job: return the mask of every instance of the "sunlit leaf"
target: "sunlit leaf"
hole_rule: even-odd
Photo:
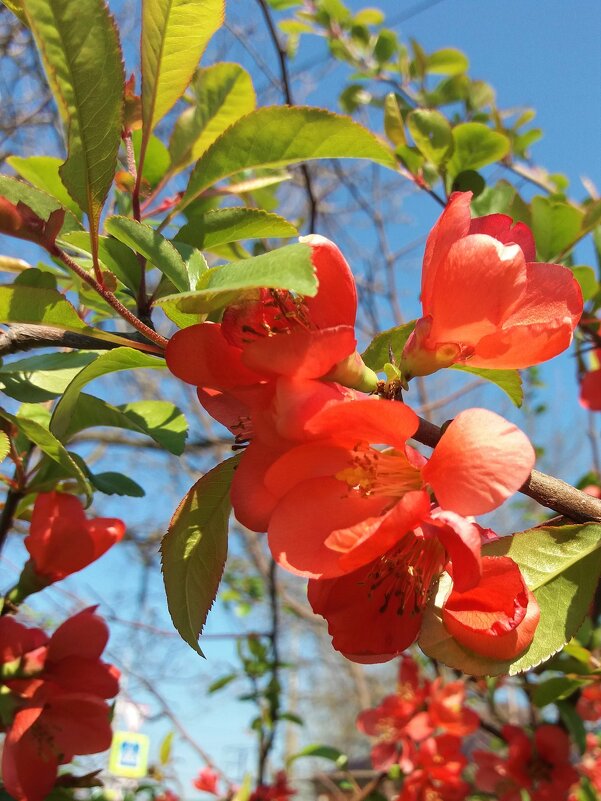
[[[189,222],[180,229],[176,236],[177,239],[201,249],[209,250],[222,244],[257,238],[286,238],[298,236],[298,232],[294,225],[278,215],[259,209],[235,207],[210,211],[205,214],[192,217]]]
[[[62,163],[61,159],[48,156],[30,156],[25,158],[16,156],[10,156],[6,160],[9,165],[23,178],[34,186],[55,198],[61,206],[68,209],[81,219],[81,211],[76,202],[72,199],[64,185],[59,173],[59,169]]]

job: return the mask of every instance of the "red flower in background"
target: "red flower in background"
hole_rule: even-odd
[[[560,265],[535,263],[535,242],[527,226],[500,213],[470,220],[471,192],[453,194],[446,208],[428,237],[423,266],[421,295],[423,314],[406,344],[401,359],[401,368],[406,378],[417,375],[427,375],[441,368],[468,361],[471,366],[501,369],[527,367],[541,363],[559,354],[568,347],[583,310],[582,293],[570,270]]]
[[[283,771],[279,771],[276,775],[275,783],[264,785],[260,785],[250,794],[249,801],[288,801],[296,792],[288,783],[287,774]]]
[[[91,607],[70,618],[58,628],[50,638],[38,629],[32,629],[27,636],[25,627],[6,617],[0,618],[0,641],[4,657],[19,655],[22,666],[29,665],[25,672],[17,670],[4,683],[15,699],[17,710],[7,732],[2,755],[2,776],[7,791],[18,801],[43,801],[54,786],[59,765],[71,761],[73,756],[96,753],[108,749],[112,738],[109,710],[106,700],[117,695],[119,673],[114,667],[99,660],[108,639],[108,628]]]
[[[167,364],[172,373],[182,380],[198,387],[227,392],[273,380],[279,376],[303,378],[323,378],[368,391],[376,388],[377,376],[367,369],[356,351],[354,327],[357,308],[357,294],[352,272],[336,245],[323,237],[312,235],[300,240],[311,247],[311,257],[318,281],[318,290],[315,297],[302,297],[280,289],[264,289],[256,291],[253,296],[227,307],[221,323],[202,323],[178,331],[170,340],[166,352]]]
[[[461,752],[461,740],[451,735],[442,734],[435,737],[428,737],[415,752],[412,768],[404,780],[398,801],[463,801],[471,790],[471,786],[461,779],[462,772],[468,761]]]
[[[597,363],[600,366],[585,373],[580,384],[580,404],[585,408],[591,411],[601,411],[601,349],[596,349],[593,353]]]
[[[207,766],[200,771],[197,777],[193,780],[193,784],[196,789],[212,794],[217,795],[219,794],[218,787],[219,774],[212,768]]]
[[[601,680],[594,683],[584,686],[581,691],[576,707],[577,712],[583,720],[592,721],[596,721],[601,719]]]
[[[532,739],[521,729],[510,725],[505,725],[502,730],[502,735],[508,744],[508,756],[504,759],[496,754],[476,751],[474,755],[478,768],[475,778],[476,787],[486,792],[493,793],[499,801],[521,801],[523,789],[527,791],[532,801],[566,801],[571,787],[579,778],[578,773],[570,762],[570,742],[565,730],[553,725],[542,725],[537,728]]]
[[[125,525],[120,519],[104,518],[87,519],[81,502],[73,495],[53,491],[49,493],[42,493],[37,496],[34,506],[29,533],[24,541],[31,558],[36,576],[42,579],[46,584],[60,580],[82,569],[103,555],[112,545],[121,540],[125,532]]]

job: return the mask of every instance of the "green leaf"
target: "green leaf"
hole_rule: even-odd
[[[453,152],[453,137],[451,127],[447,120],[440,112],[433,110],[423,110],[419,109],[410,113],[407,118],[407,125],[410,132],[418,149],[427,160],[438,166],[445,162]]]
[[[158,137],[151,135],[148,140],[146,148],[145,157],[143,162],[142,179],[147,182],[150,187],[154,189],[164,177],[168,170],[171,162],[170,156],[166,147]],[[136,130],[132,132],[132,141],[136,163],[140,164],[140,155],[142,139],[142,130]]]
[[[62,394],[75,375],[99,355],[94,352],[73,352],[52,353],[17,360],[3,364],[0,368],[0,385],[4,393],[22,402],[42,402],[50,400]]]
[[[400,326],[386,330],[376,336],[362,355],[362,359],[369,368],[377,372],[384,370],[384,366],[391,361],[390,354],[392,353],[393,358],[399,359],[406,342],[415,327],[415,320],[414,320]]]
[[[95,489],[107,495],[115,495],[133,497],[145,497],[145,490],[136,482],[127,476],[117,472],[103,472],[101,473],[90,473],[90,479]]]
[[[79,372],[67,388],[54,410],[50,426],[51,431],[59,438],[63,438],[69,429],[72,414],[83,387],[96,378],[114,372],[140,368],[161,369],[166,365],[163,359],[151,356],[130,348],[117,348],[100,356],[96,360]]]
[[[0,174],[0,196],[5,198],[15,205],[20,201],[28,206],[42,219],[47,221],[53,211],[63,208],[57,199],[42,191],[19,180]],[[70,231],[81,231],[81,224],[71,212],[67,210],[61,231],[62,233]]]
[[[216,692],[229,684],[237,678],[239,674],[233,673],[221,677],[210,684],[207,690],[209,694]]]
[[[384,126],[387,137],[395,146],[406,145],[406,140],[403,119],[401,113],[397,97],[392,91],[386,95],[384,106]]]
[[[170,761],[172,753],[172,748],[174,736],[174,731],[169,731],[162,741],[160,746],[159,753],[159,760],[161,765],[163,766],[167,765]]]
[[[566,699],[577,690],[589,683],[586,680],[570,678],[566,676],[557,676],[548,679],[536,685],[532,695],[532,699],[535,705],[540,708],[560,700]]]
[[[210,39],[223,23],[225,6],[224,0],[143,0],[141,51],[142,83],[142,108],[144,135],[146,140],[160,119],[164,117],[184,92]]]
[[[538,258],[544,262],[553,260],[573,244],[578,239],[584,215],[582,211],[564,201],[553,198],[538,196],[531,201],[532,219],[532,231],[536,243]]]
[[[124,76],[122,59],[117,30],[112,17],[102,0],[90,0],[75,4],[70,0],[24,0],[24,4],[49,82],[68,133],[68,157],[60,169],[60,176],[71,197],[88,216],[92,240],[96,240],[102,207],[114,177],[121,138],[123,108]]]
[[[137,258],[130,248],[126,246],[116,239],[110,237],[100,236],[98,240],[98,254],[101,265],[112,273],[128,288],[135,294],[137,292],[140,280],[140,264]],[[91,254],[91,246],[89,234],[83,231],[78,231],[62,235],[59,243],[82,254]]]
[[[500,160],[510,151],[510,141],[506,136],[490,129],[485,124],[476,122],[460,123],[452,129],[452,133],[454,144],[454,152],[448,164],[449,173],[454,176],[465,170],[477,170],[487,165]]]
[[[483,368],[478,368],[467,365],[453,365],[452,369],[476,375],[498,386],[511,400],[518,409],[522,404],[524,395],[521,376],[519,370],[504,369],[506,370]]]
[[[48,457],[59,465],[66,474],[74,478],[77,482],[79,490],[84,493],[90,501],[92,493],[90,485],[84,473],[76,461],[69,453],[61,442],[50,432],[46,426],[34,419],[29,414],[25,415],[20,414],[12,415],[7,412],[0,410],[0,417],[13,423],[26,438],[35,445]]]
[[[203,476],[189,491],[176,511],[161,545],[162,567],[169,611],[175,627],[183,639],[199,654],[203,655],[197,642],[216,595],[227,555],[228,523],[231,506],[230,501],[230,486],[239,457],[234,457],[222,463]]]
[[[585,753],[586,747],[586,730],[582,719],[572,704],[565,701],[558,701],[557,706],[561,719],[565,725],[571,737],[576,744],[581,754]]]
[[[26,27],[29,27],[29,23],[26,15],[23,9],[23,5],[22,0],[2,0],[3,5],[7,7]]]
[[[26,323],[43,325],[69,331],[74,331],[94,338],[119,344],[124,344],[128,342],[124,337],[87,326],[78,315],[74,307],[57,290],[33,287],[24,285],[15,285],[11,286],[0,286],[0,323]]]
[[[189,222],[180,229],[175,238],[198,248],[208,250],[223,244],[249,239],[266,238],[285,238],[298,236],[298,232],[294,225],[278,215],[259,209],[235,207],[210,211],[205,214],[191,217]]]
[[[314,296],[317,291],[317,283],[311,257],[311,248],[305,244],[294,244],[257,256],[211,269],[202,275],[197,291],[168,296],[158,300],[156,305],[163,307],[172,307],[189,315],[205,313],[224,306],[240,295],[240,290],[263,288],[277,288],[286,289],[308,296]]]
[[[518,533],[487,544],[482,548],[483,556],[509,556],[518,564],[528,587],[533,591],[541,611],[541,617],[532,642],[526,651],[514,660],[495,661],[478,656],[464,648],[448,634],[442,623],[441,607],[451,587],[450,576],[443,574],[436,597],[430,604],[425,615],[419,642],[421,648],[430,657],[438,659],[451,667],[473,675],[514,675],[539,666],[563,648],[578,631],[591,603],[601,572],[601,524],[586,524],[557,527],[542,527]]]
[[[469,61],[466,55],[462,51],[452,48],[446,48],[434,52],[427,57],[426,64],[426,72],[430,74],[438,74],[450,76],[458,75],[466,72],[469,68]]]
[[[114,216],[106,220],[105,229],[118,240],[142,255],[154,266],[167,276],[177,289],[184,291],[190,289],[188,274],[183,260],[172,243],[148,225],[126,217]]]
[[[343,768],[348,763],[348,757],[336,748],[330,746],[318,744],[311,744],[300,751],[288,757],[286,764],[288,766],[297,759],[303,757],[319,757],[334,762],[339,768]]]
[[[192,104],[181,115],[174,126],[169,145],[172,167],[176,170],[182,169],[193,161],[197,160],[224,131],[238,119],[254,110],[256,103],[256,99],[251,77],[238,63],[218,63],[209,67],[197,70],[191,84]]]
[[[333,114],[324,110],[307,107],[280,107],[261,108],[239,119],[213,143],[196,164],[180,206],[184,207],[215,183],[243,170],[260,167],[279,167],[313,159],[330,158],[360,158],[369,159],[392,169],[396,169],[396,161],[390,149],[370,132],[349,118]]]
[[[26,158],[11,156],[5,160],[18,174],[32,185],[54,197],[62,207],[70,210],[77,218],[81,220],[81,211],[69,194],[60,177],[59,170],[62,160],[58,158],[46,156],[30,156]]]
[[[10,451],[10,441],[7,435],[4,431],[0,431],[0,461],[4,460]]]

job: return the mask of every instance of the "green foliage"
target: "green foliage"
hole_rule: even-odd
[[[139,484],[129,477],[121,473],[110,471],[99,473],[90,473],[90,480],[95,489],[107,495],[115,495],[131,497],[144,497],[145,491]]]
[[[0,431],[0,461],[3,461],[10,452],[10,441],[8,436],[4,431]]]
[[[240,65],[233,63],[218,63],[209,67],[200,69],[196,73],[191,84],[191,97],[190,106],[181,114],[174,127],[169,144],[172,170],[179,170],[198,159],[217,138],[235,121],[254,110],[256,103],[256,99],[251,77]]]
[[[102,267],[109,271],[133,293],[137,292],[140,280],[140,264],[133,251],[116,239],[110,237],[100,236],[98,240],[98,249],[99,261]],[[81,254],[91,254],[91,246],[89,234],[83,231],[75,231],[61,236],[59,243],[68,250]]]
[[[240,290],[250,290],[264,287],[286,289],[308,296],[314,296],[317,291],[317,283],[311,257],[311,248],[305,244],[294,244],[258,256],[211,269],[202,275],[195,292],[187,292],[162,298],[156,303],[163,308],[174,308],[187,315],[202,314],[223,307],[240,296]]]
[[[454,176],[466,170],[477,170],[501,159],[509,153],[510,143],[507,137],[502,134],[492,130],[486,124],[475,122],[466,122],[455,126],[452,130],[454,146],[453,154],[448,164],[449,173]]]
[[[322,758],[335,763],[338,768],[344,768],[348,762],[348,757],[338,749],[330,746],[318,744],[312,744],[305,747],[300,751],[288,757],[287,762],[288,766],[298,759],[304,757],[315,757]]]
[[[192,216],[189,222],[180,229],[176,236],[177,239],[201,249],[210,250],[221,245],[248,239],[297,237],[298,232],[294,225],[278,215],[259,209],[235,207],[215,210],[199,215]]]
[[[407,116],[407,126],[418,149],[427,160],[440,167],[451,156],[454,147],[452,129],[445,117],[440,112],[433,110],[415,110]]]
[[[368,347],[362,354],[362,359],[369,368],[377,372],[383,371],[385,365],[391,361],[391,356],[396,359],[400,358],[401,353],[407,340],[415,327],[415,319],[400,326],[389,329],[376,335]]]
[[[454,365],[450,368],[478,376],[498,386],[511,400],[515,406],[520,407],[523,402],[524,394],[521,376],[519,370],[504,369],[506,370],[483,368],[470,367],[469,363],[465,365]]]
[[[389,139],[395,146],[406,145],[406,140],[403,120],[397,97],[392,91],[386,95],[384,107],[384,125],[386,134]]]
[[[181,204],[181,209],[215,183],[243,170],[258,167],[279,167],[313,159],[330,158],[359,158],[368,159],[393,169],[396,163],[391,151],[370,132],[350,119],[319,109],[304,107],[270,107],[259,109],[241,118],[223,133],[204,153],[194,168]]]
[[[111,16],[102,0],[92,0],[74,5],[70,0],[24,0],[24,6],[41,55],[49,82],[68,132],[68,158],[59,170],[62,181],[73,199],[88,216],[93,242],[97,234],[101,210],[114,176],[121,135],[124,75],[118,35]]]
[[[537,248],[537,253],[539,260],[545,262],[554,260],[570,247],[578,239],[583,219],[583,212],[566,202],[555,198],[538,196],[533,199],[531,204],[532,216],[532,229]]]
[[[3,5],[7,7],[25,26],[29,27],[29,23],[27,17],[23,8],[23,4],[22,0],[2,0]]]
[[[94,352],[73,352],[53,353],[14,360],[3,364],[0,368],[0,386],[5,394],[22,402],[42,402],[54,399],[62,393],[77,373],[96,358],[98,354]]]
[[[421,648],[427,655],[463,672],[475,675],[514,675],[539,666],[563,648],[578,631],[590,606],[601,572],[601,524],[591,524],[536,528],[509,536],[483,546],[482,551],[485,556],[509,556],[518,564],[528,587],[534,593],[541,611],[541,618],[532,642],[524,653],[512,661],[494,661],[473,654],[451,638],[442,624],[441,607],[450,589],[450,578],[443,573],[436,597],[431,603],[425,615],[419,642]]]
[[[63,208],[57,199],[42,191],[14,178],[0,175],[0,196],[5,198],[15,205],[21,201],[29,207],[42,219],[47,221],[52,213],[57,210]],[[81,231],[81,225],[77,218],[71,212],[67,210],[61,231],[62,233],[70,231]]]
[[[214,468],[193,485],[175,512],[161,546],[162,567],[169,611],[175,627],[185,641],[198,653],[202,655],[198,639],[216,595],[227,555],[228,523],[230,508],[229,492],[234,470],[239,459],[235,456]]]
[[[23,178],[31,184],[56,199],[61,206],[71,211],[81,221],[81,211],[78,205],[71,197],[64,185],[60,176],[59,171],[62,161],[58,158],[47,156],[30,156],[26,158],[15,156],[10,156],[5,161]]]

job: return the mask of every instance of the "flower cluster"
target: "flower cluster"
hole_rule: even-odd
[[[28,627],[7,616],[0,617],[0,667],[1,697],[0,712],[3,728],[6,732],[2,757],[2,777],[6,790],[18,801],[43,801],[53,788],[60,765],[71,761],[74,756],[102,752],[110,747],[112,736],[108,700],[118,693],[119,672],[115,667],[99,660],[108,640],[108,627],[91,607],[66,620],[49,638],[41,629]]]
[[[251,530],[267,532],[272,556],[284,569],[309,579],[308,597],[314,611],[327,620],[334,647],[356,662],[380,662],[400,654],[416,639],[431,592],[443,570],[453,575],[453,588],[443,607],[443,622],[451,636],[475,654],[510,660],[530,645],[539,618],[538,607],[516,564],[507,557],[482,557],[481,541],[496,536],[477,525],[472,516],[492,511],[518,490],[533,469],[535,453],[526,436],[514,425],[486,409],[466,409],[447,426],[429,460],[410,445],[421,421],[405,403],[361,393],[376,388],[377,380],[358,355],[354,333],[357,299],[351,272],[337,246],[321,237],[306,237],[320,287],[314,298],[303,298],[281,290],[263,290],[225,309],[221,323],[203,323],[178,331],[168,344],[166,362],[175,376],[196,386],[201,403],[214,418],[229,428],[244,449],[230,492],[236,518]],[[423,313],[401,356],[402,381],[460,362],[496,368],[525,367],[553,357],[568,345],[582,310],[581,291],[567,268],[533,263],[534,245],[529,229],[500,214],[470,221],[470,193],[456,193],[428,238],[422,284]],[[472,301],[477,286],[482,302]]]
[[[404,656],[401,660],[396,694],[385,697],[377,707],[361,712],[357,720],[357,729],[376,740],[371,753],[373,767],[380,772],[398,764],[405,777],[398,801],[413,801],[431,797],[446,801],[464,798],[470,788],[461,776],[467,762],[461,751],[462,738],[476,731],[481,726],[477,714],[465,705],[465,685],[461,680],[444,685],[439,677],[432,682],[420,677],[418,665],[410,656]]]

